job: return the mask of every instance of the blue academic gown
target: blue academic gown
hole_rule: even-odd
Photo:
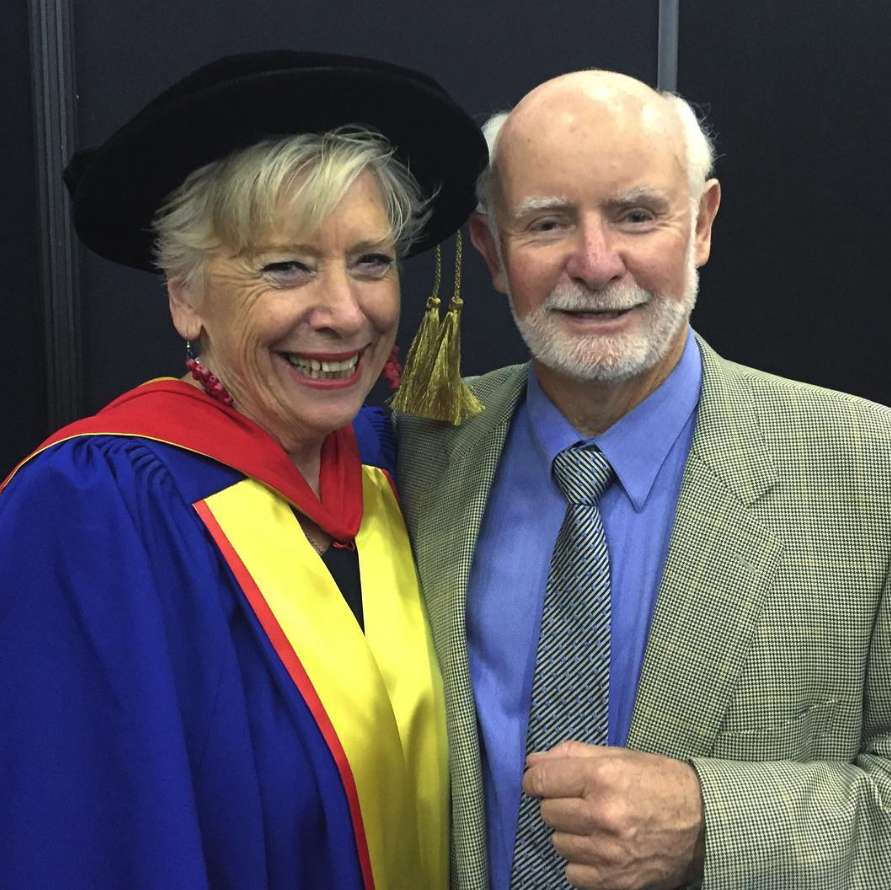
[[[18,472],[0,498],[0,887],[22,890],[201,890],[294,890],[301,887],[352,890],[363,887],[347,799],[334,762],[314,719],[191,504],[239,481],[243,475],[225,465],[174,446],[140,438],[89,436],[56,444]],[[357,426],[363,461],[381,466],[389,459],[374,430],[360,419]]]

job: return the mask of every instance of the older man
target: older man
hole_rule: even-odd
[[[593,71],[564,75],[539,87],[488,128],[493,159],[479,191],[485,214],[473,218],[470,230],[532,353],[531,365],[498,370],[473,382],[486,412],[457,428],[400,417],[400,482],[446,683],[452,743],[455,876],[461,890],[524,888],[673,888],[702,880],[707,888],[877,888],[891,887],[891,411],[862,401],[724,362],[689,330],[699,267],[708,259],[721,190],[710,174],[711,148],[688,105],[621,74]]]

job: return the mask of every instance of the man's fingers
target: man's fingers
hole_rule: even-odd
[[[600,788],[599,777],[613,771],[625,749],[596,747],[572,741],[563,751],[574,750],[582,752],[582,756],[556,756],[553,749],[542,756],[531,754],[527,757],[528,767],[523,778],[523,790],[534,798],[558,798],[581,797],[588,793],[596,793]]]
[[[595,830],[597,826],[589,803],[578,797],[572,798],[549,798],[541,800],[540,811],[542,820],[557,832],[586,836]]]
[[[606,856],[600,854],[600,850],[592,843],[591,839],[571,833],[555,831],[552,836],[552,842],[556,851],[569,862],[594,866],[601,866]]]
[[[590,839],[594,838],[623,837],[628,830],[633,832],[635,815],[632,807],[627,800],[621,797],[604,795],[593,798],[545,798],[540,801],[540,818],[555,831]]]
[[[523,791],[530,796],[537,798],[569,798],[582,797],[587,787],[585,772],[580,768],[584,761],[565,758],[550,758],[537,761],[529,766],[523,777]]]
[[[565,878],[571,886],[580,890],[615,890],[620,884],[605,879],[599,869],[586,865],[574,863],[569,863],[565,871]],[[626,884],[622,886],[630,886]]]
[[[591,745],[583,742],[572,740],[566,740],[545,751],[530,753],[527,757],[527,765],[547,759],[573,757],[594,757],[603,756],[612,750],[625,750],[603,746]]]

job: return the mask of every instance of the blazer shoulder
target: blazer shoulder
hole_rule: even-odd
[[[777,466],[839,467],[849,465],[857,453],[871,472],[891,464],[891,409],[853,395],[778,376],[721,358],[701,342],[703,359],[703,384],[694,448],[707,462],[727,460],[732,452],[738,456],[761,448]]]
[[[527,378],[529,363],[524,363],[506,366],[486,373],[482,375],[465,378],[466,382],[474,392],[484,403],[496,401],[501,394],[512,391],[520,383],[525,384]]]
[[[525,388],[528,368],[527,363],[503,367],[479,376],[464,378],[466,382],[483,405],[483,412],[457,426],[408,414],[394,412],[400,452],[418,439],[423,439],[428,447],[438,442],[445,443],[471,438],[487,432],[500,422],[511,416]]]
[[[727,362],[736,373],[745,380],[754,401],[762,408],[768,424],[788,429],[794,426],[799,428],[818,427],[824,432],[834,429],[841,433],[857,429],[891,445],[891,408],[854,395],[779,376],[741,365]]]

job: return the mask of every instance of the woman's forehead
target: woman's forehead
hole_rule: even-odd
[[[393,241],[392,225],[377,177],[367,170],[359,174],[342,195],[302,188],[297,184],[283,191],[269,216],[262,220],[255,220],[250,237],[252,251],[298,246],[312,248],[327,237],[334,237],[350,242],[384,245]]]

